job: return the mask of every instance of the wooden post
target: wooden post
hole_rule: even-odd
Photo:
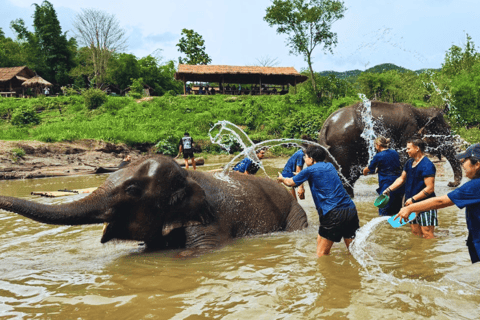
[[[225,89],[224,82],[224,78],[223,74],[221,78],[222,84],[223,93],[225,96]]]
[[[261,75],[259,78],[259,85],[260,83],[259,91],[259,95],[263,94],[262,93],[262,88]]]
[[[183,85],[184,91],[184,95],[186,95],[186,85],[185,76],[183,77],[184,87]]]
[[[294,80],[295,86],[295,94],[297,94],[297,89],[296,84],[297,86],[296,81],[296,76],[295,78],[295,82]]]

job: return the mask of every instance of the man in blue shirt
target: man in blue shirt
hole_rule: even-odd
[[[445,208],[454,204],[461,209],[466,207],[466,222],[469,233],[467,241],[467,245],[472,263],[480,262],[480,169],[480,142],[469,147],[465,152],[461,153],[456,156],[462,163],[466,178],[472,179],[460,187],[444,196],[430,198],[427,200],[412,204],[401,209],[399,213],[396,215],[395,219],[402,219],[406,220],[411,212],[423,212],[428,210]]]
[[[251,159],[247,157],[246,156],[243,160],[236,164],[232,170],[240,173],[253,175],[257,173],[257,172],[260,168],[259,164],[256,163]],[[261,149],[259,149],[256,153],[257,156],[259,160],[263,159],[264,158],[265,150]]]
[[[343,237],[347,249],[355,237],[356,230],[359,230],[359,221],[355,205],[345,190],[334,166],[330,163],[325,163],[326,153],[324,148],[317,146],[309,146],[305,152],[305,162],[308,167],[292,178],[285,178],[280,174],[277,180],[291,187],[297,186],[308,180],[315,205],[319,215],[320,225],[317,240],[317,257],[328,255],[334,242],[340,242]]]
[[[305,163],[304,157],[304,153],[303,149],[300,149],[291,156],[287,162],[281,174],[285,178],[293,178],[295,174],[300,172],[302,170]],[[300,199],[304,199],[304,195],[305,191],[303,185],[298,186],[298,194]],[[295,199],[297,199],[294,187],[287,187]]]

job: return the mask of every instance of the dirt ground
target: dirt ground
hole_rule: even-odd
[[[83,140],[70,143],[66,142],[56,143],[46,143],[35,141],[0,141],[0,180],[13,179],[21,179],[60,176],[87,174],[91,174],[96,172],[100,168],[116,168],[127,154],[131,156],[133,161],[142,155],[139,150],[133,149],[124,144],[114,144],[93,140]],[[14,149],[22,149],[26,152],[24,156],[18,156]]]

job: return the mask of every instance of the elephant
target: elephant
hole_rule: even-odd
[[[42,223],[61,225],[79,225],[104,223],[103,233],[100,243],[105,243],[113,239],[142,241],[146,247],[156,250],[169,249],[211,249],[221,246],[231,239],[252,235],[257,235],[279,231],[292,231],[306,228],[308,224],[306,213],[285,188],[268,177],[256,177],[229,173],[221,180],[212,173],[186,170],[180,167],[177,162],[166,156],[158,155],[153,157],[137,161],[122,169],[111,174],[104,183],[88,196],[73,202],[59,205],[48,205],[13,197],[0,196],[0,209],[13,212]]]
[[[450,127],[444,120],[444,110],[436,108],[416,108],[411,105],[402,103],[388,103],[376,101],[371,101],[371,111],[374,122],[373,128],[376,135],[382,135],[392,140],[391,147],[399,151],[406,147],[406,141],[413,136],[421,137],[427,144],[427,152],[440,157],[445,156],[453,170],[455,180],[447,185],[454,188],[460,184],[462,177],[461,163],[455,158],[456,154]],[[332,162],[346,179],[344,185],[349,195],[353,198],[353,186],[361,174],[361,168],[366,167],[369,157],[367,143],[361,135],[366,125],[362,116],[363,102],[339,109],[328,117],[319,133],[319,144],[327,148],[331,156],[328,160]],[[399,152],[403,164],[408,156],[403,152]]]

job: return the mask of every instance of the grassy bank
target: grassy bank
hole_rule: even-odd
[[[327,107],[306,103],[292,95],[276,96],[167,96],[156,97],[151,100],[139,102],[129,97],[110,97],[100,108],[93,110],[86,109],[82,96],[59,97],[53,98],[20,99],[4,98],[0,100],[0,140],[36,140],[48,142],[69,141],[84,139],[99,139],[112,142],[123,142],[131,145],[141,143],[155,143],[164,139],[179,139],[186,130],[197,140],[207,140],[210,127],[220,120],[227,120],[241,127],[253,140],[261,140],[277,138],[297,138],[303,135],[308,135],[314,138],[329,114],[341,107],[356,102],[352,97],[334,101],[333,105]],[[16,119],[22,110],[34,110],[39,119],[29,124],[13,124],[12,119]]]

